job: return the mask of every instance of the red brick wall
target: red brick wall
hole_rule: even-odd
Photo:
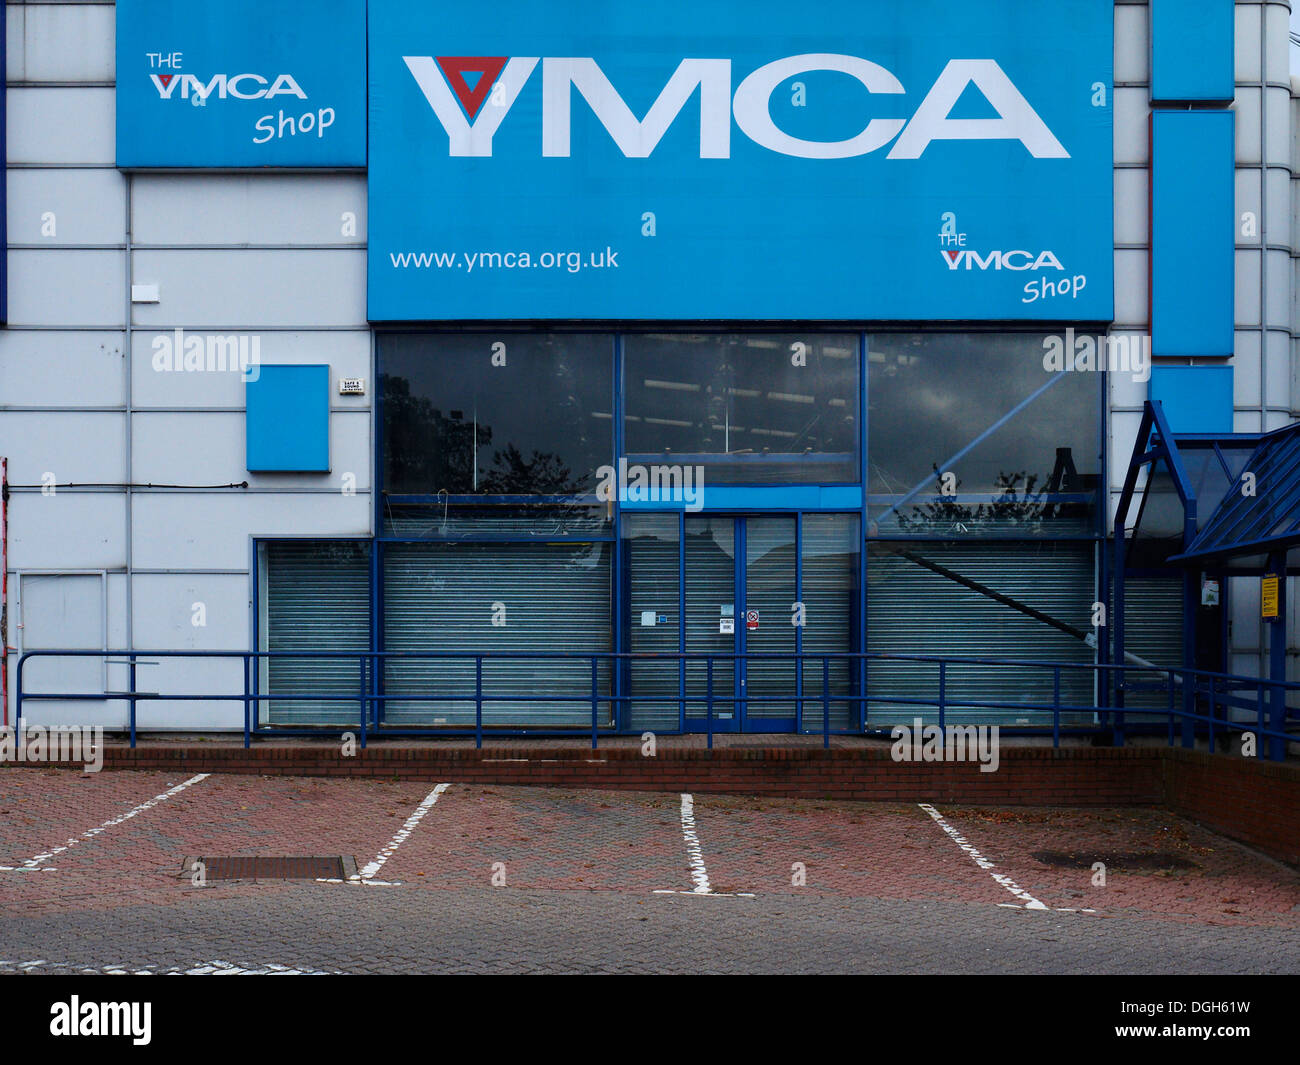
[[[1175,748],[1164,750],[1164,804],[1174,812],[1290,864],[1300,866],[1300,766]]]
[[[887,748],[859,749],[667,749],[661,745],[657,758],[644,758],[636,747],[618,747],[595,751],[541,746],[475,750],[462,747],[374,746],[343,759],[334,747],[242,747],[171,746],[106,749],[106,769],[174,769],[197,772],[348,776],[627,790],[721,792],[865,801],[917,801],[979,803],[994,805],[1153,805],[1162,802],[1161,750],[1152,748],[1002,748],[1000,768],[996,773],[981,773],[977,763],[894,763]]]
[[[638,748],[519,747],[373,746],[345,759],[334,745],[256,746],[249,750],[229,745],[106,747],[104,769],[138,769],[280,775],[343,776],[575,788],[746,794],[860,801],[923,802],[1004,806],[1114,806],[1159,805],[1289,863],[1300,866],[1300,766],[1162,747],[1095,748],[1002,748],[999,772],[984,774],[975,763],[894,763],[886,747],[847,749],[792,748],[659,749],[657,758],[643,758]]]

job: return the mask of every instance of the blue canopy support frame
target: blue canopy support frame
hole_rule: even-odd
[[[1279,576],[1277,616],[1269,620],[1270,730],[1284,733],[1287,718],[1286,691],[1287,610],[1286,605],[1287,549],[1300,544],[1300,422],[1269,433],[1214,436],[1172,433],[1160,402],[1147,400],[1115,516],[1113,569],[1115,580],[1112,635],[1115,662],[1138,661],[1125,650],[1125,611],[1129,515],[1139,494],[1137,481],[1143,468],[1150,469],[1144,493],[1150,490],[1161,462],[1169,477],[1183,510],[1181,546],[1164,561],[1183,570],[1182,669],[1195,669],[1198,591],[1197,576],[1203,567],[1226,567],[1230,561],[1266,556],[1265,571]],[[1198,519],[1198,500],[1182,450],[1212,449],[1226,480],[1226,492],[1202,525]],[[1196,683],[1182,682],[1182,743],[1186,748],[1194,746]],[[1120,671],[1114,695],[1113,743],[1124,743],[1124,674]],[[1236,476],[1224,456],[1224,449],[1254,448],[1242,474]],[[1287,741],[1272,738],[1269,742],[1270,759],[1283,760]]]

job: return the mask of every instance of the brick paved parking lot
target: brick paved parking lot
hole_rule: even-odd
[[[1159,809],[968,808],[933,804],[866,804],[699,794],[614,792],[356,779],[232,776],[128,771],[87,775],[72,770],[0,769],[0,972],[425,972],[1300,972],[1300,874]],[[200,885],[180,874],[186,856],[342,856],[355,861],[353,878],[339,881],[216,881]]]

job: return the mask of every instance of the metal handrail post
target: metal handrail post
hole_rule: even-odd
[[[946,736],[945,728],[946,712],[946,661],[939,662],[939,698],[938,702],[939,716],[939,726],[942,733]]]
[[[713,656],[709,655],[707,661],[706,698],[706,709],[707,723],[706,727],[707,737],[707,748],[711,751],[713,744]]]
[[[1264,689],[1264,683],[1261,679],[1257,686],[1257,709],[1258,713],[1257,720],[1256,745],[1257,757],[1258,755],[1259,746],[1264,742],[1263,734],[1265,726],[1264,724],[1265,712]]]
[[[1061,670],[1059,665],[1054,668],[1053,716],[1053,748],[1060,748],[1060,698]]]
[[[1216,678],[1211,677],[1209,683],[1209,707],[1208,714],[1209,718],[1208,747],[1208,752],[1212,754],[1215,749],[1215,721],[1217,708],[1216,687]]]
[[[475,733],[476,749],[482,749],[482,733],[483,729],[482,718],[483,683],[483,662],[482,655],[477,655],[475,659],[476,671],[475,690],[476,718]]]
[[[22,746],[22,720],[23,698],[23,673],[28,654],[24,653],[19,659],[16,668],[16,681],[17,689],[15,697],[15,707],[14,738],[16,747]]]
[[[365,749],[367,738],[368,701],[367,690],[367,660],[365,652],[358,655],[359,675],[359,722],[361,747]]]
[[[593,655],[591,661],[591,709],[592,713],[591,746],[593,750],[598,749],[598,728],[597,724],[598,706],[598,657]]]
[[[250,653],[244,653],[242,657],[243,673],[243,682],[244,738],[243,747],[248,750],[251,746],[251,657]]]
[[[830,661],[829,656],[823,656],[822,698],[823,708],[823,749],[829,749],[830,728],[829,721],[829,669]]]
[[[1174,698],[1175,678],[1174,671],[1171,669],[1168,674],[1168,702],[1167,706],[1168,716],[1168,735],[1167,746],[1172,747],[1174,744],[1174,718],[1176,712],[1174,708],[1175,702]]]
[[[137,730],[136,713],[137,709],[136,704],[136,669],[136,655],[132,653],[129,659],[129,693],[128,697],[129,707],[129,726],[130,738],[129,745],[133,750],[136,746],[136,734]]]

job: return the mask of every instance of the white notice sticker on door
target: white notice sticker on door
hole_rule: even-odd
[[[735,630],[734,623],[734,618],[721,618],[719,622],[719,633],[722,634],[734,635]]]
[[[641,627],[654,627],[656,624],[656,610],[641,611]]]

